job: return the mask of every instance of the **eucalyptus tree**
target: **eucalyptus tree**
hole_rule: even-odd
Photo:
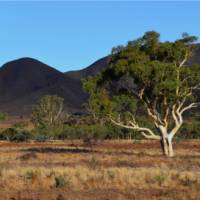
[[[170,157],[174,156],[172,141],[175,136],[184,122],[183,118],[185,113],[199,105],[198,96],[198,90],[200,87],[200,66],[196,65],[191,65],[189,61],[197,45],[197,37],[183,34],[182,38],[172,42],[161,42],[159,33],[152,31],[146,33],[141,38],[131,41],[126,45],[113,48],[109,60],[109,66],[101,73],[95,77],[88,78],[83,83],[84,88],[89,94],[88,106],[96,116],[107,118],[114,124],[118,126],[136,131],[145,137],[143,138],[159,140],[161,141],[164,154]],[[151,122],[155,128],[151,128],[138,120],[138,116],[144,114],[140,109],[144,107],[148,122]]]
[[[64,104],[63,105],[64,99],[58,96],[54,95],[45,95],[39,100],[34,109],[31,116],[33,124],[34,124],[36,128],[40,128],[42,129],[47,128],[51,128],[58,125],[62,123],[64,118],[64,114],[63,110]]]

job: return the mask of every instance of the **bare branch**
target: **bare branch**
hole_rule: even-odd
[[[176,125],[179,125],[179,121],[177,115],[176,116],[177,110],[176,109],[176,105],[175,103],[172,107],[172,116],[174,120]]]
[[[160,140],[161,138],[161,137],[156,135],[156,137],[152,135],[148,135],[143,132],[140,133],[146,138],[149,139],[153,139]]]
[[[191,87],[191,90],[195,90],[200,89],[200,83],[196,84],[195,86]]]
[[[181,68],[186,62],[188,58],[188,52],[187,54],[186,52],[185,57],[181,63],[179,64],[179,68]]]
[[[200,102],[195,102],[197,103],[192,103],[185,107],[180,111],[180,114],[182,114],[186,111],[190,109],[198,107],[200,104]]]
[[[163,120],[163,121],[165,125],[166,128],[168,125],[168,121],[167,121],[170,109],[169,108],[168,106],[166,109],[166,110]]]
[[[160,136],[157,135],[153,133],[153,131],[148,128],[143,127],[139,127],[139,125],[134,122],[130,121],[129,122],[130,125],[123,124],[122,122],[118,122],[113,119],[110,117],[111,122],[118,126],[129,129],[135,130],[139,132],[145,137],[149,139],[156,139],[160,140],[161,139]],[[146,134],[147,132],[149,134]],[[144,133],[145,131],[146,133]]]

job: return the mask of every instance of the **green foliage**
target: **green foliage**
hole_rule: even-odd
[[[13,128],[10,128],[3,130],[0,135],[0,139],[3,140],[13,141],[18,142],[24,142],[29,140],[32,139],[32,134],[29,132],[24,130],[18,131],[17,129]]]
[[[48,140],[49,139],[51,138],[47,135],[45,134],[37,133],[39,134],[35,134],[33,139],[38,142],[44,142]]]
[[[42,97],[36,105],[31,117],[33,123],[35,127],[35,139],[38,141],[42,142],[47,140],[48,139],[52,139],[62,132],[63,130],[63,125],[64,121],[66,118],[66,116],[63,111],[63,105],[64,99],[55,95],[49,96],[51,95],[47,95],[43,97]]]
[[[97,142],[106,139],[141,139],[141,135],[136,132],[122,128],[119,128],[110,124],[101,125],[97,124],[90,125],[84,124],[86,125],[75,125],[77,126],[71,125],[67,125],[62,129],[64,130],[54,137],[54,139],[79,139],[83,140],[84,144],[89,146],[96,143]]]
[[[6,129],[1,132],[1,136],[0,136],[2,140],[8,140],[8,141],[12,139],[12,137],[16,135],[17,133],[18,135],[18,131],[16,129],[12,128],[7,128],[9,129]]]
[[[200,121],[196,119],[188,121],[182,126],[182,127],[180,131],[181,133],[182,134],[177,134],[176,138],[177,140],[182,139],[199,139],[200,137]]]
[[[61,131],[50,135],[46,133],[40,132],[40,130],[34,130],[33,132],[29,132],[24,130],[19,130],[11,128],[4,130],[0,132],[0,140],[5,140],[15,142],[26,142],[30,140],[34,140],[38,142],[44,142],[50,139],[54,139],[63,140],[67,139],[70,140],[77,139],[81,139],[85,145],[90,146],[95,145],[99,141],[107,139],[134,139],[138,140],[143,139],[142,135],[135,131],[123,128],[120,128],[108,123],[102,125],[96,124],[90,125],[86,124],[72,125],[65,125]],[[192,120],[188,120],[182,127],[180,131],[182,134],[177,134],[176,139],[178,141],[181,139],[200,139],[200,122],[198,118]],[[152,130],[156,131],[156,130],[152,123],[144,117],[138,117],[138,123],[142,126],[149,128]]]
[[[144,108],[147,107],[152,110],[156,110],[156,115],[158,114],[161,120],[167,116],[167,120],[169,123],[170,128],[174,122],[171,119],[172,116],[166,114],[169,110],[171,113],[173,105],[180,105],[180,102],[184,102],[184,104],[189,104],[198,100],[196,93],[194,93],[194,89],[200,82],[200,67],[196,65],[188,66],[185,61],[189,59],[193,52],[197,38],[194,36],[190,36],[187,34],[183,34],[183,37],[173,42],[161,42],[159,33],[153,31],[145,33],[142,37],[136,40],[128,42],[127,46],[119,46],[113,49],[109,58],[109,67],[105,69],[102,73],[93,78],[88,78],[83,81],[83,88],[90,94],[87,106],[93,117],[100,118],[105,118],[109,119],[112,116],[116,121],[120,121],[124,124],[129,124],[132,119],[138,121],[138,115],[147,116],[144,112]]]
[[[27,127],[28,126],[28,122],[24,121],[20,122],[18,122],[13,125],[14,128],[19,129],[23,129]]]

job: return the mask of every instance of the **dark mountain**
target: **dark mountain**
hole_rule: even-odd
[[[81,89],[80,81],[74,79],[69,76],[67,76],[63,73],[58,71],[51,67],[37,60],[30,58],[24,58],[12,61],[5,64],[0,68],[0,110],[7,113],[12,114],[28,114],[32,111],[33,106],[40,97],[47,94],[55,94],[65,98],[65,104],[66,109],[72,112],[78,111],[82,108],[81,105],[86,100],[86,96]]]

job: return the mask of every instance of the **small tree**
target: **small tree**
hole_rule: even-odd
[[[188,65],[188,61],[192,55],[197,38],[184,33],[182,38],[173,42],[160,42],[158,33],[152,31],[144,34],[144,36],[136,40],[130,42],[125,46],[120,46],[112,50],[109,61],[109,67],[100,74],[93,78],[89,78],[84,81],[84,88],[90,95],[88,103],[95,116],[104,117],[106,116],[111,122],[118,126],[134,130],[141,134],[148,139],[152,139],[161,140],[164,154],[170,157],[174,156],[172,144],[172,140],[182,125],[184,113],[193,108],[196,108],[199,104],[197,97],[200,86],[200,66],[194,65]],[[156,128],[153,129],[145,125],[145,123],[138,123],[138,116],[144,115],[144,110]]]
[[[35,127],[41,129],[47,129],[52,128],[62,123],[64,119],[63,104],[64,99],[55,95],[49,96],[51,95],[47,95],[43,97],[42,97],[37,104],[34,109],[31,117],[32,119],[32,121]]]

